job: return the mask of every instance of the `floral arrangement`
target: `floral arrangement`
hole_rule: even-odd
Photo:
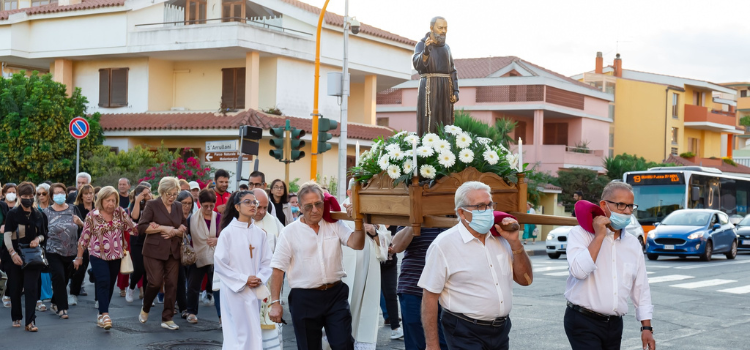
[[[376,174],[385,172],[394,180],[394,186],[411,178],[414,174],[415,158],[420,182],[436,180],[444,176],[461,171],[471,166],[482,172],[492,172],[506,179],[524,170],[524,164],[520,164],[519,154],[514,154],[501,144],[495,143],[490,139],[479,137],[464,131],[459,126],[449,125],[439,129],[437,134],[429,133],[420,138],[416,133],[403,131],[385,139],[381,137],[375,140],[370,150],[362,153],[355,167],[350,170],[356,181],[367,181]]]
[[[164,162],[146,170],[146,176],[138,180],[140,182],[145,181],[151,183],[153,189],[158,188],[158,183],[164,176],[172,176],[188,181],[196,181],[202,189],[212,182],[211,173],[214,170],[208,166],[202,166],[198,160],[194,157],[189,157],[185,160],[182,158],[177,158],[169,162]]]

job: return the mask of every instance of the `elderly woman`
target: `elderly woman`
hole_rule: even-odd
[[[74,261],[74,268],[79,269],[83,260],[84,249],[88,249],[93,273],[95,278],[96,296],[98,300],[99,313],[97,319],[97,326],[109,330],[112,326],[112,321],[109,315],[109,307],[119,271],[121,260],[126,252],[128,243],[125,239],[126,234],[134,231],[135,227],[124,209],[119,206],[119,193],[113,186],[106,186],[101,189],[96,200],[94,210],[87,215],[79,242],[77,256]]]
[[[39,210],[43,210],[47,208],[51,205],[50,189],[50,185],[46,184],[47,183],[42,183],[37,186],[36,191],[35,201],[36,205]]]
[[[195,250],[197,258],[195,265],[191,266],[188,282],[188,310],[189,314],[187,321],[194,324],[198,322],[197,318],[199,297],[201,286],[204,276],[208,275],[208,280],[213,280],[213,274],[214,252],[217,244],[220,230],[220,225],[221,215],[214,211],[216,200],[216,196],[213,190],[205,189],[199,192],[200,211],[189,218],[188,223],[188,231],[192,239],[192,244]],[[216,297],[220,293],[214,293]],[[212,289],[207,287],[208,290]]]
[[[67,281],[72,277],[71,268],[75,257],[77,253],[78,229],[84,226],[83,222],[77,214],[77,208],[66,203],[66,186],[60,183],[56,183],[49,187],[54,204],[41,211],[48,217],[48,240],[46,249],[53,289],[52,304],[52,310],[56,312],[61,319],[68,319]]]
[[[133,302],[133,294],[136,287],[142,278],[141,286],[147,285],[148,281],[143,262],[143,257],[142,253],[146,235],[134,235],[130,237],[131,257],[134,269],[130,276],[130,285],[126,295],[126,302]],[[130,216],[134,222],[138,222],[141,215],[146,206],[146,202],[152,199],[150,188],[140,183],[135,189],[133,193],[134,198],[131,202],[129,209]],[[145,298],[143,287],[140,287],[139,299]]]
[[[181,203],[176,200],[180,188],[178,180],[173,177],[165,177],[160,180],[158,190],[160,198],[149,201],[139,219],[138,228],[139,234],[146,235],[143,251],[143,257],[148,279],[143,306],[139,316],[139,321],[143,323],[147,322],[152,303],[163,285],[165,291],[164,306],[161,327],[170,330],[176,330],[180,328],[173,321],[179,272],[181,264],[181,247],[182,237],[187,229]]]
[[[34,207],[35,186],[29,182],[23,182],[17,188],[20,199],[20,204],[9,211],[5,220],[4,242],[12,261],[5,262],[5,268],[8,275],[8,285],[12,305],[11,314],[14,327],[20,327],[22,318],[21,301],[22,289],[26,296],[25,301],[26,323],[25,330],[32,332],[39,331],[35,324],[36,301],[40,286],[39,282],[41,269],[29,266],[22,268],[24,262],[18,253],[21,247],[35,248],[44,243],[47,237],[48,224],[46,215]]]

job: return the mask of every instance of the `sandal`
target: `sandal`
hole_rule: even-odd
[[[111,319],[109,315],[102,315],[100,319],[98,321],[98,326],[105,329],[106,330],[108,330],[112,328],[112,323]]]
[[[54,313],[58,314],[59,312],[58,308],[56,304],[51,304],[50,307],[50,311],[51,309]]]
[[[47,311],[47,308],[41,300],[38,300],[36,306],[36,310],[40,312],[44,312]]]
[[[186,319],[189,315],[188,311],[182,311],[181,316],[182,319]]]
[[[31,332],[37,332],[38,330],[38,328],[33,324],[35,323],[31,323],[27,325],[26,324],[25,330]]]
[[[12,327],[15,328],[20,328],[21,326],[21,320],[16,320],[18,321],[13,321],[12,323]]]
[[[193,324],[197,324],[198,320],[197,316],[193,314],[190,314],[187,318],[187,322]]]
[[[57,313],[57,315],[62,319],[68,319],[69,317],[67,310],[62,310]]]

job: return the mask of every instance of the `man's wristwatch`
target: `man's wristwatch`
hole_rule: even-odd
[[[642,333],[645,330],[647,330],[653,333],[653,328],[649,326],[642,326],[640,329]]]

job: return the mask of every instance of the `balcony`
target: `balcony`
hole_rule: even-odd
[[[563,145],[541,145],[540,155],[540,159],[535,158],[537,144],[523,145],[524,156],[523,163],[535,164],[533,163],[541,162],[539,170],[546,172],[556,173],[559,169],[578,168],[584,168],[599,171],[604,171],[603,164],[604,151],[579,148]]]
[[[736,118],[735,114],[721,111],[713,110],[710,111],[705,107],[693,105],[685,105],[684,115],[685,127],[696,129],[727,133],[738,133],[735,127],[736,123]]]

